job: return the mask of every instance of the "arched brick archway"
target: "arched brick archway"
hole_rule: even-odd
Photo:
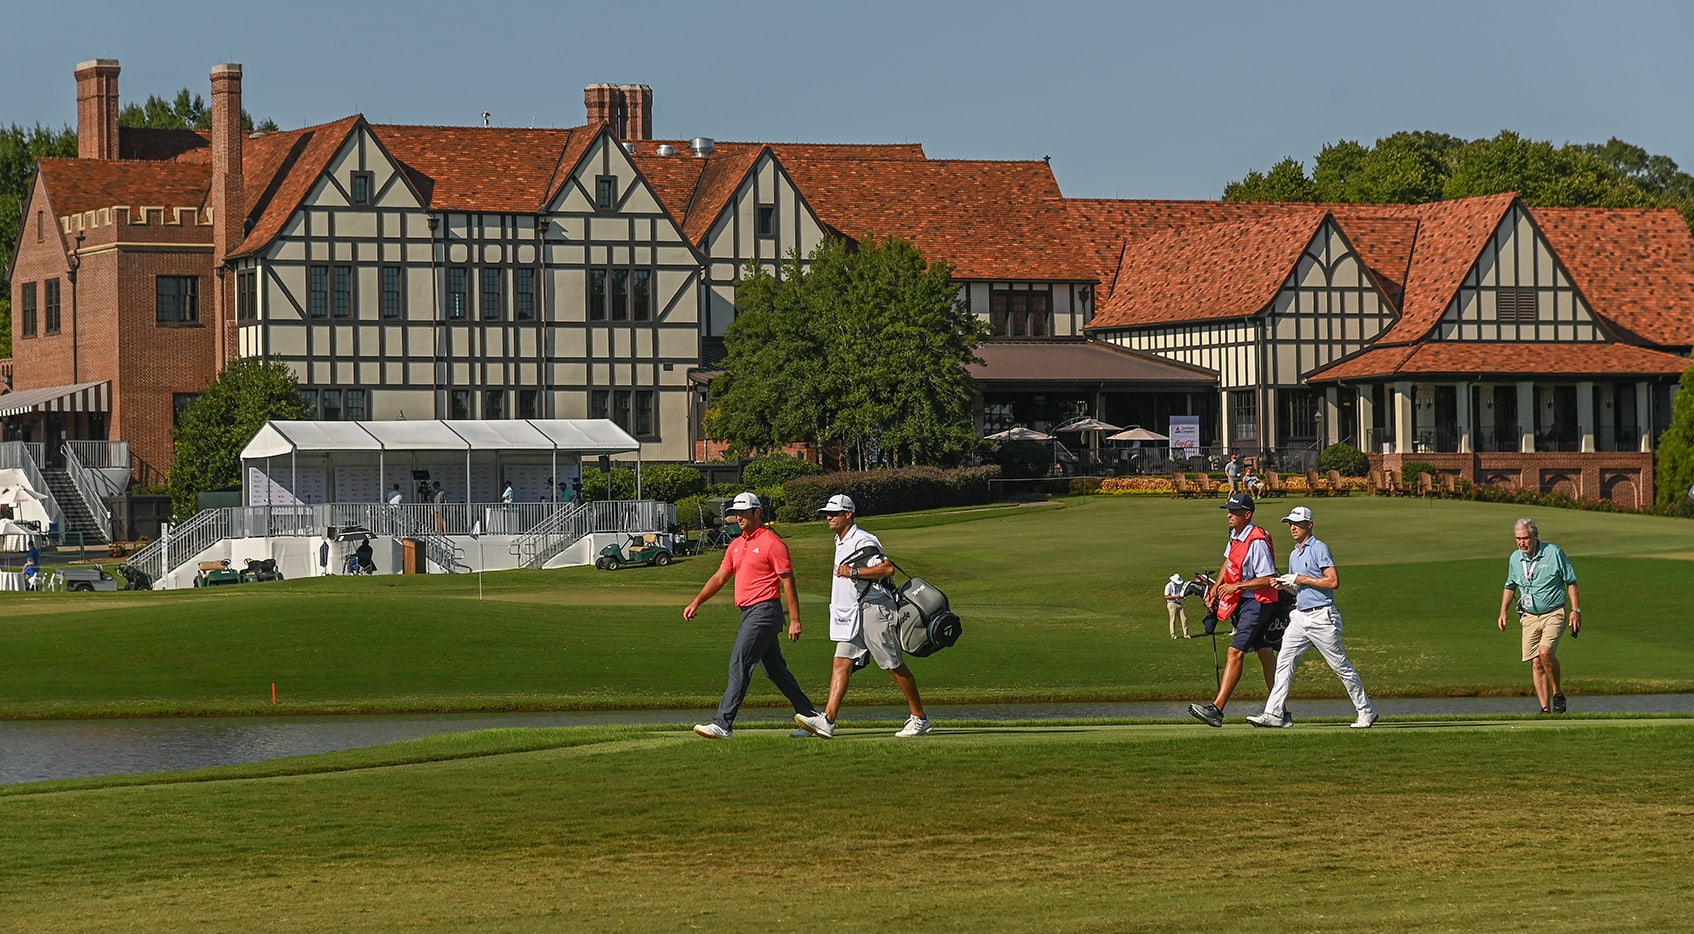
[[[1546,494],[1556,493],[1575,498],[1580,497],[1580,486],[1576,479],[1569,474],[1561,472],[1550,472],[1543,475],[1541,481],[1541,493]]]
[[[1602,498],[1618,506],[1637,508],[1641,507],[1640,489],[1636,477],[1631,474],[1613,474],[1602,479],[1601,494]]]

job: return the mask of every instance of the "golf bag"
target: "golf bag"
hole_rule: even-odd
[[[946,595],[933,585],[922,579],[907,575],[908,581],[895,589],[890,581],[886,582],[893,594],[897,610],[897,630],[904,652],[917,657],[925,657],[955,644],[962,633],[962,624],[958,616],[951,611]],[[866,567],[872,557],[881,558],[901,573],[906,573],[884,555],[867,545],[847,558],[846,564],[856,567]],[[883,586],[884,582],[860,582],[861,596],[869,586]]]

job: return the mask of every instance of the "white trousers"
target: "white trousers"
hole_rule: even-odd
[[[1310,648],[1315,647],[1340,679],[1358,713],[1363,716],[1372,712],[1371,704],[1357,672],[1348,659],[1342,641],[1342,616],[1334,606],[1295,611],[1290,614],[1290,622],[1283,636],[1272,690],[1266,702],[1265,711],[1281,717],[1292,683],[1295,669],[1300,658]]]

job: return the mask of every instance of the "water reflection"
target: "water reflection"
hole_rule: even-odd
[[[710,716],[706,709],[671,710],[351,716],[137,719],[115,720],[0,721],[0,784],[133,773],[195,769],[380,745],[428,735],[488,728],[633,724],[669,725],[699,722]],[[938,719],[998,720],[1093,717],[1186,719],[1184,702],[1148,702],[934,706],[932,713]],[[1384,716],[1457,715],[1483,716],[1534,712],[1532,698],[1386,698],[1376,706]],[[1694,694],[1572,696],[1572,713],[1694,713]],[[1298,717],[1351,717],[1352,709],[1345,700],[1296,700],[1293,706]],[[792,724],[785,709],[745,709],[738,725],[743,728],[781,728]],[[854,707],[843,711],[843,722],[904,719],[907,711],[902,707]],[[1233,719],[1258,711],[1249,701],[1230,711]]]

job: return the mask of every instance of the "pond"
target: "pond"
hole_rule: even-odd
[[[712,715],[709,709],[624,711],[69,720],[0,721],[0,785],[57,779],[204,768],[379,745],[430,735],[490,728],[636,724],[671,725],[704,722]],[[949,719],[1000,720],[1067,718],[1186,718],[1184,702],[1125,702],[933,706],[930,713],[942,725]],[[1375,706],[1385,716],[1456,715],[1486,716],[1533,712],[1534,700],[1521,697],[1385,698]],[[1571,710],[1576,713],[1694,713],[1694,694],[1571,696]],[[1297,700],[1293,705],[1298,715],[1309,717],[1351,717],[1353,710],[1346,700]],[[781,728],[793,725],[786,709],[744,709],[739,725],[744,728]],[[843,724],[871,720],[900,721],[908,712],[902,707],[848,707],[843,712]],[[1232,718],[1258,712],[1258,705],[1248,702],[1231,711]]]

